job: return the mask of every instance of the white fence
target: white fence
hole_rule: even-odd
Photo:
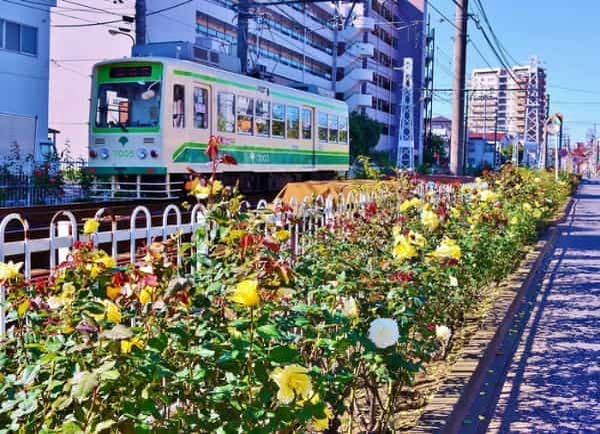
[[[29,239],[29,222],[18,214],[9,214],[0,221],[0,262],[5,262],[7,258],[22,258],[23,264],[22,272],[28,281],[32,276],[32,255],[36,253],[44,253],[49,255],[47,270],[54,270],[58,264],[67,259],[77,241],[93,241],[94,245],[103,247],[110,246],[107,250],[116,261],[125,257],[131,263],[135,262],[139,242],[143,240],[147,245],[157,238],[164,239],[177,232],[183,234],[193,234],[201,227],[207,227],[207,209],[199,203],[188,213],[183,211],[176,205],[170,204],[163,210],[159,225],[153,225],[152,214],[146,206],[137,206],[128,217],[129,224],[127,228],[119,229],[118,222],[124,219],[112,214],[109,208],[101,208],[95,215],[96,220],[110,223],[110,230],[100,230],[91,236],[80,235],[78,228],[80,224],[73,213],[66,211],[57,212],[50,220],[48,238]],[[281,202],[276,201],[270,206],[262,199],[253,210],[247,201],[240,204],[244,211],[262,213],[266,216],[263,230],[266,234],[275,227],[288,229],[291,234],[291,251],[296,255],[301,253],[303,246],[302,234],[309,232],[332,223],[341,218],[353,218],[357,213],[364,213],[366,204],[373,200],[376,193],[382,200],[385,193],[351,192],[345,195],[311,198],[307,197],[301,202],[293,200],[284,207]],[[436,196],[453,195],[453,187],[428,183],[415,185],[414,193],[422,197],[429,191],[435,192]],[[0,337],[6,332],[6,323],[11,320],[5,309],[6,289],[0,285]],[[15,234],[14,226],[20,227],[22,239],[5,242],[7,229],[11,223]],[[180,238],[177,238],[176,264],[181,268],[184,259],[180,250]],[[129,242],[128,252],[118,252],[118,242]],[[196,246],[200,251],[206,248],[200,241]],[[137,226],[140,218],[146,223],[141,226]],[[207,238],[212,231],[206,230]]]

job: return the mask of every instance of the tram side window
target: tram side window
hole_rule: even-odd
[[[218,131],[222,132],[235,133],[235,98],[233,94],[229,93],[219,93],[217,98],[218,110],[218,114],[217,127]]]
[[[347,144],[348,132],[348,119],[344,116],[340,116],[339,119],[339,135],[338,139],[341,144]]]
[[[299,128],[300,124],[299,119],[300,114],[299,113],[299,108],[294,106],[287,106],[286,112],[287,120],[287,138],[292,139],[299,139]]]
[[[338,142],[338,117],[335,115],[328,114],[329,138],[329,142],[334,143]]]
[[[328,140],[328,114],[319,112],[318,115],[318,128],[319,140],[322,142],[327,142]]]
[[[272,103],[272,136],[274,137],[283,138],[285,131],[285,104]]]
[[[237,125],[238,133],[241,134],[252,135],[253,133],[254,104],[253,99],[243,96],[237,96]]]
[[[270,107],[270,102],[261,100],[257,100],[255,110],[257,135],[265,137],[269,137],[270,133],[270,116],[271,112]]]
[[[204,129],[208,128],[208,93],[207,89],[196,87],[194,89],[194,127],[198,129]]]
[[[183,85],[176,84],[174,85],[173,100],[173,128],[185,128],[185,93]]]
[[[308,140],[312,139],[312,111],[309,109],[303,109],[302,112],[302,138]]]

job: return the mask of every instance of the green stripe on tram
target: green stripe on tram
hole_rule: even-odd
[[[237,160],[239,164],[270,164],[293,165],[313,165],[313,150],[301,150],[269,148],[254,146],[224,145],[220,149],[231,155]],[[173,161],[179,163],[208,163],[209,159],[205,152],[208,144],[202,143],[186,142],[177,148],[173,154]],[[314,151],[315,163],[323,165],[349,165],[349,157],[347,152],[325,151]]]

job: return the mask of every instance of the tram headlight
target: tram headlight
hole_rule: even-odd
[[[138,148],[137,151],[137,157],[140,159],[145,159],[148,155],[148,153],[146,149],[144,148]]]
[[[90,149],[89,152],[89,157],[93,159],[97,158],[98,154],[96,150],[92,149]]]
[[[105,160],[109,158],[110,157],[110,153],[108,149],[109,148],[102,148],[100,151],[100,155],[101,159]]]
[[[158,151],[153,149],[153,150],[150,151],[150,156],[153,158],[158,158],[159,154]]]

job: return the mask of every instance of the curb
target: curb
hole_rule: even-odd
[[[522,315],[524,305],[530,310],[529,299],[538,292],[535,283],[544,271],[544,263],[552,251],[559,232],[557,224],[565,220],[576,201],[572,197],[562,208],[559,213],[560,217],[554,220],[522,262],[517,271],[508,277],[502,284],[502,290],[496,299],[492,308],[476,332],[463,349],[461,355],[423,413],[416,426],[407,432],[411,434],[421,434],[430,433],[451,434],[456,433],[465,434],[481,432],[482,425],[487,426],[488,420],[481,414],[487,414],[495,405],[495,389],[502,386],[505,370],[512,359],[515,350],[504,352],[501,349],[509,336],[518,343],[521,334],[514,332],[513,325],[516,315]],[[502,372],[497,372],[490,367],[502,364]]]

